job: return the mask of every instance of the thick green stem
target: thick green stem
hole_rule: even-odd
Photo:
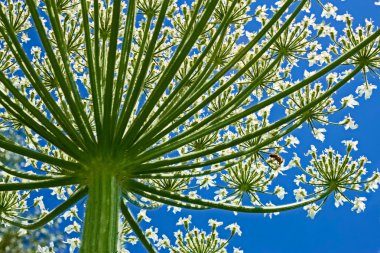
[[[88,199],[86,209],[84,228],[82,242],[81,253],[103,253],[108,252],[112,253],[117,252],[118,224],[121,192],[119,184],[115,175],[109,171],[107,167],[95,171],[89,176],[88,183]]]

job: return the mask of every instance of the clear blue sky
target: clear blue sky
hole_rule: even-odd
[[[296,210],[283,213],[271,219],[255,214],[239,214],[235,216],[231,213],[215,210],[196,212],[187,212],[183,211],[179,214],[174,215],[163,211],[153,211],[148,213],[153,219],[152,225],[157,226],[160,232],[171,234],[178,228],[174,225],[177,218],[192,214],[194,225],[206,228],[208,219],[212,217],[223,221],[227,224],[233,222],[238,222],[241,227],[243,233],[241,237],[235,237],[230,245],[241,246],[245,253],[380,253],[380,191],[375,193],[367,194],[367,208],[364,213],[357,214],[350,210],[351,206],[347,205],[339,208],[335,208],[332,198],[325,204],[322,211],[318,213],[314,220],[307,218],[305,210]],[[327,146],[339,147],[341,140],[352,138],[359,141],[359,151],[355,154],[367,156],[372,163],[369,167],[373,169],[380,168],[380,150],[379,146],[380,136],[380,90],[376,90],[370,100],[360,100],[360,106],[349,111],[360,127],[354,131],[346,131],[341,128],[328,128],[326,141],[320,147],[329,147]],[[380,26],[380,6],[374,6],[374,0],[347,0],[345,1],[330,1],[339,7],[339,12],[343,14],[347,11],[355,17],[355,22],[364,23],[365,18],[371,17]],[[316,142],[310,134],[302,136],[303,142],[299,149],[300,157],[304,152],[305,148]],[[380,83],[378,79],[372,82],[380,88]],[[353,82],[351,87],[346,88],[351,90],[355,88]],[[347,94],[347,90],[342,92]],[[131,252],[141,252],[136,250]]]

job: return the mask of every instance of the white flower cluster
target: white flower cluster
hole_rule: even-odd
[[[301,164],[300,160],[296,155],[292,163],[302,170],[303,174],[298,175],[294,181],[299,188],[293,191],[297,201],[301,201],[310,196],[324,196],[322,203],[318,205],[315,203],[305,206],[308,213],[308,217],[314,218],[317,212],[320,211],[327,198],[326,192],[334,194],[336,207],[342,206],[345,201],[353,205],[352,210],[358,213],[364,211],[366,198],[354,196],[355,193],[375,191],[380,183],[380,174],[377,170],[368,176],[366,165],[370,163],[366,157],[362,156],[355,160],[350,155],[353,150],[357,150],[357,141],[348,140],[343,142],[346,147],[346,153],[344,157],[331,148],[325,149],[319,156],[315,147],[313,146],[306,155],[311,157],[310,165],[304,168]],[[313,192],[308,194],[307,188],[313,187]]]
[[[157,245],[159,249],[168,249],[172,253],[198,252],[219,253],[227,253],[227,247],[229,243],[233,236],[237,234],[237,235],[241,236],[242,233],[240,229],[240,226],[235,223],[229,225],[224,228],[230,231],[230,235],[228,239],[223,239],[219,237],[218,228],[223,225],[223,222],[211,219],[207,222],[211,228],[211,232],[208,233],[195,227],[190,230],[191,219],[192,219],[191,215],[185,218],[180,218],[176,224],[184,227],[184,231],[179,230],[174,233],[176,240],[176,244],[173,246],[167,236],[163,236],[160,240],[159,238]],[[237,248],[233,248],[233,253],[243,253],[243,251]]]

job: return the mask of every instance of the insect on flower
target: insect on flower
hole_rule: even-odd
[[[275,160],[278,164],[278,165],[282,165],[284,161],[284,160],[280,155],[272,153],[272,154],[269,155],[269,157]]]

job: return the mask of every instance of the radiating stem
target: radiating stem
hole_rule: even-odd
[[[122,203],[121,208],[121,210],[124,216],[128,222],[132,229],[135,233],[146,248],[147,249],[149,253],[155,253],[157,252],[152,244],[148,240],[136,221],[133,217],[128,208]]]
[[[315,202],[323,199],[327,197],[334,189],[328,188],[324,189],[321,193],[311,198],[298,202],[277,206],[240,206],[227,203],[220,202],[202,199],[191,198],[187,196],[175,193],[169,191],[156,189],[133,180],[129,180],[128,183],[129,187],[137,188],[140,190],[145,191],[158,196],[166,198],[173,199],[186,203],[198,205],[206,206],[210,208],[215,208],[225,210],[242,212],[253,213],[272,213],[291,210],[302,207]]]

